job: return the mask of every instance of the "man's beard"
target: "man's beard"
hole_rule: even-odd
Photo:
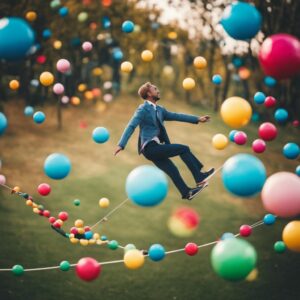
[[[158,96],[153,96],[153,99],[156,103],[159,99],[160,101],[160,97]]]

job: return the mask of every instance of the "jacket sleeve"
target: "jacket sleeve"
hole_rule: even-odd
[[[163,112],[164,120],[169,121],[176,121],[192,123],[196,124],[200,121],[198,121],[199,117],[194,115],[177,113],[167,111],[163,106]]]
[[[129,139],[133,133],[136,127],[139,125],[143,118],[144,114],[144,112],[143,107],[140,106],[135,112],[133,116],[127,125],[118,143],[118,145],[124,149]]]

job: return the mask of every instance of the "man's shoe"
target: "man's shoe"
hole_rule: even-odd
[[[206,187],[208,186],[208,183],[205,183],[200,186],[192,189],[188,192],[188,194],[185,199],[190,200],[191,200],[198,194]]]
[[[197,183],[197,187],[199,187],[205,183],[207,179],[208,180],[210,178],[215,171],[214,167],[213,169],[212,167],[209,171],[201,173],[202,180],[201,181]]]

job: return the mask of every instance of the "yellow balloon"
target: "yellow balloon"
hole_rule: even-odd
[[[282,234],[282,237],[285,244],[291,251],[300,252],[300,221],[290,221],[285,227]]]
[[[92,72],[94,76],[101,76],[103,74],[103,70],[101,68],[97,67],[95,68],[94,68]]]
[[[83,92],[87,89],[87,85],[82,83],[83,84],[79,84],[78,86],[78,90],[79,92]]]
[[[228,144],[228,138],[223,134],[217,134],[215,135],[214,135],[212,139],[212,143],[215,149],[216,148],[218,150],[223,150]]]
[[[26,203],[27,206],[32,206],[33,204],[32,200],[27,200]]]
[[[84,239],[80,239],[80,244],[83,246],[87,246],[89,244],[88,240]]]
[[[76,228],[77,227],[83,227],[84,225],[84,221],[80,219],[77,219],[74,224]]]
[[[93,239],[97,240],[100,239],[100,235],[98,233],[94,233],[93,235]]]
[[[96,240],[95,239],[91,239],[87,241],[89,242],[88,243],[92,245],[96,243]]]
[[[55,42],[54,40],[53,47],[57,50],[59,50],[62,46],[62,42],[60,40],[56,40]]]
[[[36,207],[34,209],[33,207],[33,212],[37,214],[41,211]]]
[[[82,227],[78,228],[77,227],[78,234],[84,234],[85,233],[85,229]]]
[[[75,244],[79,242],[80,241],[76,238],[71,238],[70,241],[71,243]]]
[[[32,21],[36,20],[37,16],[36,12],[32,11],[30,11],[26,13],[25,17],[28,21],[32,22]]]
[[[79,100],[81,99],[75,96],[74,95],[71,99],[71,103],[76,106],[80,104],[81,101]]]
[[[99,206],[102,208],[107,208],[108,207],[110,203],[109,199],[105,198],[101,198],[99,201]]]
[[[153,58],[153,53],[149,50],[144,50],[141,54],[141,56],[142,60],[146,62],[150,62]]]
[[[168,33],[168,38],[171,39],[175,40],[177,37],[178,36],[176,32],[174,31]]]
[[[222,118],[225,123],[231,127],[235,128],[239,128],[244,126],[247,125],[251,118],[252,113],[252,109],[249,103],[244,99],[243,98],[234,96],[229,98],[224,101],[221,107],[220,113]]]
[[[17,90],[18,89],[20,85],[18,80],[11,80],[9,83],[9,85],[10,89],[15,90]]]
[[[41,73],[40,77],[40,81],[42,85],[46,86],[50,86],[54,81],[54,77],[52,73],[46,71],[46,72]]]
[[[144,256],[141,251],[140,251],[136,249],[132,249],[132,250],[127,251],[124,256],[124,263],[127,268],[132,269],[137,269],[141,267],[144,263]]]
[[[126,73],[130,73],[132,71],[133,67],[133,65],[128,61],[126,61],[122,63],[121,66],[121,71]]]
[[[185,78],[182,83],[183,88],[186,90],[190,90],[194,88],[195,86],[195,80],[192,78],[188,78],[190,77],[186,78]]]
[[[87,91],[84,93],[84,97],[88,100],[92,100],[94,97],[94,95],[92,91]]]
[[[205,58],[201,56],[197,56],[196,58],[195,56],[193,63],[195,67],[195,68],[199,69],[203,69],[207,66],[207,62]]]

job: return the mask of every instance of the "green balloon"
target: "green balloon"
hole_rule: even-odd
[[[211,261],[214,271],[221,277],[227,280],[235,281],[244,280],[247,276],[255,267],[257,259],[257,255],[254,247],[248,242],[244,240],[235,238],[236,239],[228,239],[218,242],[214,247],[211,254]]]
[[[60,0],[53,0],[52,2],[51,0],[50,7],[53,8],[58,8],[56,7],[60,6],[61,2],[60,4]]]
[[[62,261],[60,264],[60,270],[64,271],[68,271],[70,268],[70,263],[67,261]]]
[[[285,252],[286,248],[286,246],[284,242],[282,241],[277,241],[274,245],[274,249],[277,253],[281,253]]]
[[[73,202],[75,206],[79,206],[80,204],[80,200],[79,199],[75,199]]]
[[[82,12],[78,14],[78,18],[77,16],[79,22],[83,22],[87,20],[88,16],[88,13],[86,12]]]
[[[128,244],[124,247],[124,251],[125,253],[130,250],[135,249],[136,249],[136,246],[133,244]]]
[[[118,242],[116,240],[112,240],[108,242],[108,248],[112,250],[116,250],[119,246]]]
[[[24,270],[23,266],[19,265],[14,265],[12,269],[12,273],[16,276],[20,276],[23,275],[24,271]]]

